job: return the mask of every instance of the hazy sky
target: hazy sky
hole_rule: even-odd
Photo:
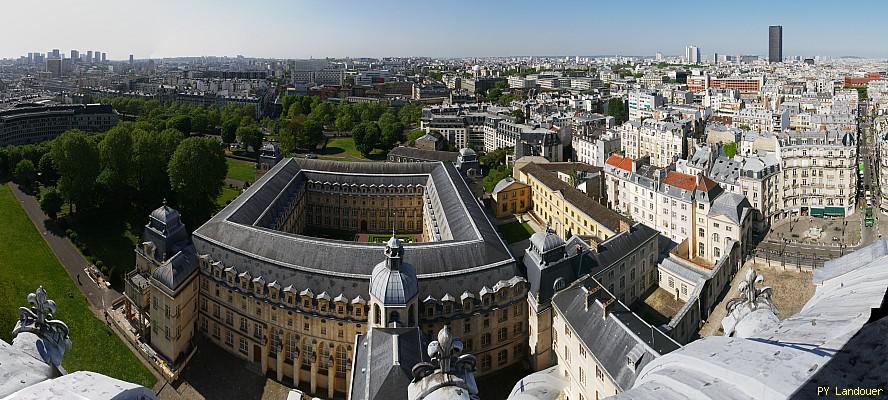
[[[861,0],[852,3],[811,0],[803,2],[774,0],[718,1],[560,1],[489,1],[413,1],[377,0],[359,1],[207,0],[25,1],[1,0],[0,7],[0,57],[16,57],[32,51],[46,52],[56,47],[68,55],[70,49],[106,51],[111,59],[181,56],[224,55],[288,58],[363,56],[493,56],[522,55],[653,55],[657,50],[667,55],[683,55],[686,44],[698,44],[704,54],[767,54],[767,26],[773,24],[784,25],[784,55],[850,55],[888,57],[888,24],[884,23],[888,2]]]

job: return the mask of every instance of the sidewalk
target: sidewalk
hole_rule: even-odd
[[[8,184],[14,196],[44,239],[58,260],[64,267],[71,279],[77,284],[79,275],[79,287],[94,309],[101,310],[105,306],[110,307],[112,302],[122,294],[111,288],[103,289],[93,283],[83,270],[90,264],[68,238],[64,234],[64,232],[56,222],[48,218],[40,208],[38,201],[32,196],[26,194],[20,190],[16,184],[10,182]]]

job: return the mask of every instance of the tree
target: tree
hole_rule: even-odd
[[[393,123],[385,125],[380,124],[381,130],[381,142],[379,147],[384,150],[387,151],[391,149],[404,140],[404,125],[397,121]]]
[[[138,130],[133,130],[133,157],[136,186],[140,194],[139,199],[147,206],[155,206],[169,194],[170,186],[167,172],[169,160],[179,144],[184,139],[184,135],[179,131],[171,129],[160,132],[153,131],[149,132]]]
[[[190,115],[179,114],[174,116],[167,120],[167,127],[176,129],[183,133],[187,135],[191,132],[192,128],[192,121]]]
[[[425,135],[425,131],[419,129],[409,132],[406,136],[406,138],[409,142],[411,146],[415,145],[415,140]]]
[[[198,226],[207,220],[216,209],[216,199],[220,194],[228,168],[223,150],[219,143],[211,138],[199,137],[192,137],[182,141],[176,149],[169,162],[168,171],[171,188],[175,194],[177,203],[181,208],[186,222],[189,226]]]
[[[51,151],[55,168],[59,173],[58,189],[62,196],[79,210],[92,205],[95,184],[100,170],[98,149],[96,145],[85,133],[75,130],[71,130],[62,134],[53,141]]]
[[[250,146],[253,150],[253,151],[258,153],[261,147],[263,139],[263,132],[255,125],[243,125],[237,128],[236,135],[238,139],[245,147]]]
[[[727,157],[734,157],[734,155],[736,155],[737,150],[737,146],[736,142],[728,142],[730,143],[725,143],[723,147],[724,152]]]
[[[365,122],[360,124],[353,129],[353,137],[356,149],[365,157],[368,157],[374,148],[378,147],[381,137],[380,129],[377,124],[373,122]]]
[[[227,118],[222,124],[221,131],[222,143],[234,143],[236,139],[236,132],[240,124],[239,118]]]
[[[30,188],[36,180],[37,176],[37,171],[32,161],[27,159],[23,159],[17,163],[15,170],[15,177],[17,182],[24,187]]]
[[[422,106],[416,103],[408,103],[403,105],[399,111],[398,115],[401,122],[404,126],[409,126],[413,124],[418,124],[420,120],[422,113]]]
[[[617,97],[613,97],[608,101],[607,106],[607,111],[609,116],[613,116],[616,124],[622,124],[628,120],[628,112],[622,98]]]
[[[482,155],[479,160],[482,165],[489,170],[491,170],[505,165],[506,161],[506,156],[509,154],[514,154],[514,147],[503,147],[505,148],[500,148]]]
[[[43,184],[54,184],[58,178],[58,174],[54,167],[53,162],[52,155],[49,151],[40,158],[38,165],[38,169],[40,174],[40,178]]]
[[[354,125],[354,123],[350,115],[346,114],[341,114],[335,118],[334,126],[337,132],[350,132]]]
[[[511,114],[517,123],[524,123],[526,119],[526,118],[525,114],[523,110],[519,108],[512,110]]]
[[[501,166],[496,168],[489,171],[482,181],[485,191],[489,193],[493,190],[496,184],[501,180],[512,175],[512,168],[506,168],[505,166]]]
[[[130,182],[132,175],[133,141],[131,133],[128,129],[118,126],[106,133],[98,146],[100,159],[101,171],[98,181],[107,187],[110,192],[115,195],[118,200],[126,197],[130,191]]]
[[[196,132],[203,133],[208,131],[208,127],[209,121],[207,115],[201,108],[200,110],[194,111],[191,115],[191,129]]]
[[[301,146],[311,149],[315,148],[324,141],[323,127],[322,123],[313,118],[309,117],[303,123],[298,135],[298,139]]]
[[[41,210],[52,219],[56,219],[57,215],[61,210],[64,200],[60,193],[53,187],[51,187],[41,196],[40,203]]]

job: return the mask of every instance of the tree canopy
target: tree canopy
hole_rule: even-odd
[[[169,162],[168,171],[171,188],[175,195],[176,202],[181,209],[184,218],[188,224],[195,224],[207,220],[216,209],[216,199],[219,195],[226,176],[228,168],[224,152],[218,141],[211,138],[193,137],[182,141],[173,154]]]

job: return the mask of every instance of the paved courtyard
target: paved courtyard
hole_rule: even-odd
[[[183,372],[179,381],[164,385],[158,392],[158,399],[163,400],[244,399],[267,400],[285,400],[290,389],[280,383],[266,377],[251,369],[249,364],[204,339],[198,339],[197,352]]]
[[[778,318],[782,320],[800,311],[802,307],[813,295],[815,289],[811,273],[803,271],[773,269],[764,265],[747,262],[736,275],[730,284],[730,289],[728,293],[716,307],[700,331],[700,336],[722,336],[721,322],[726,314],[725,306],[729,300],[739,296],[737,285],[745,278],[746,270],[753,266],[758,274],[763,275],[764,279],[763,285],[773,288],[773,300],[778,310]]]
[[[832,247],[838,247],[843,244],[849,247],[857,246],[861,241],[861,235],[862,229],[871,229],[862,227],[863,210],[859,210],[854,215],[842,218],[827,218],[804,216],[788,218],[772,224],[771,231],[768,236],[769,241],[781,242],[787,238],[790,243]]]

